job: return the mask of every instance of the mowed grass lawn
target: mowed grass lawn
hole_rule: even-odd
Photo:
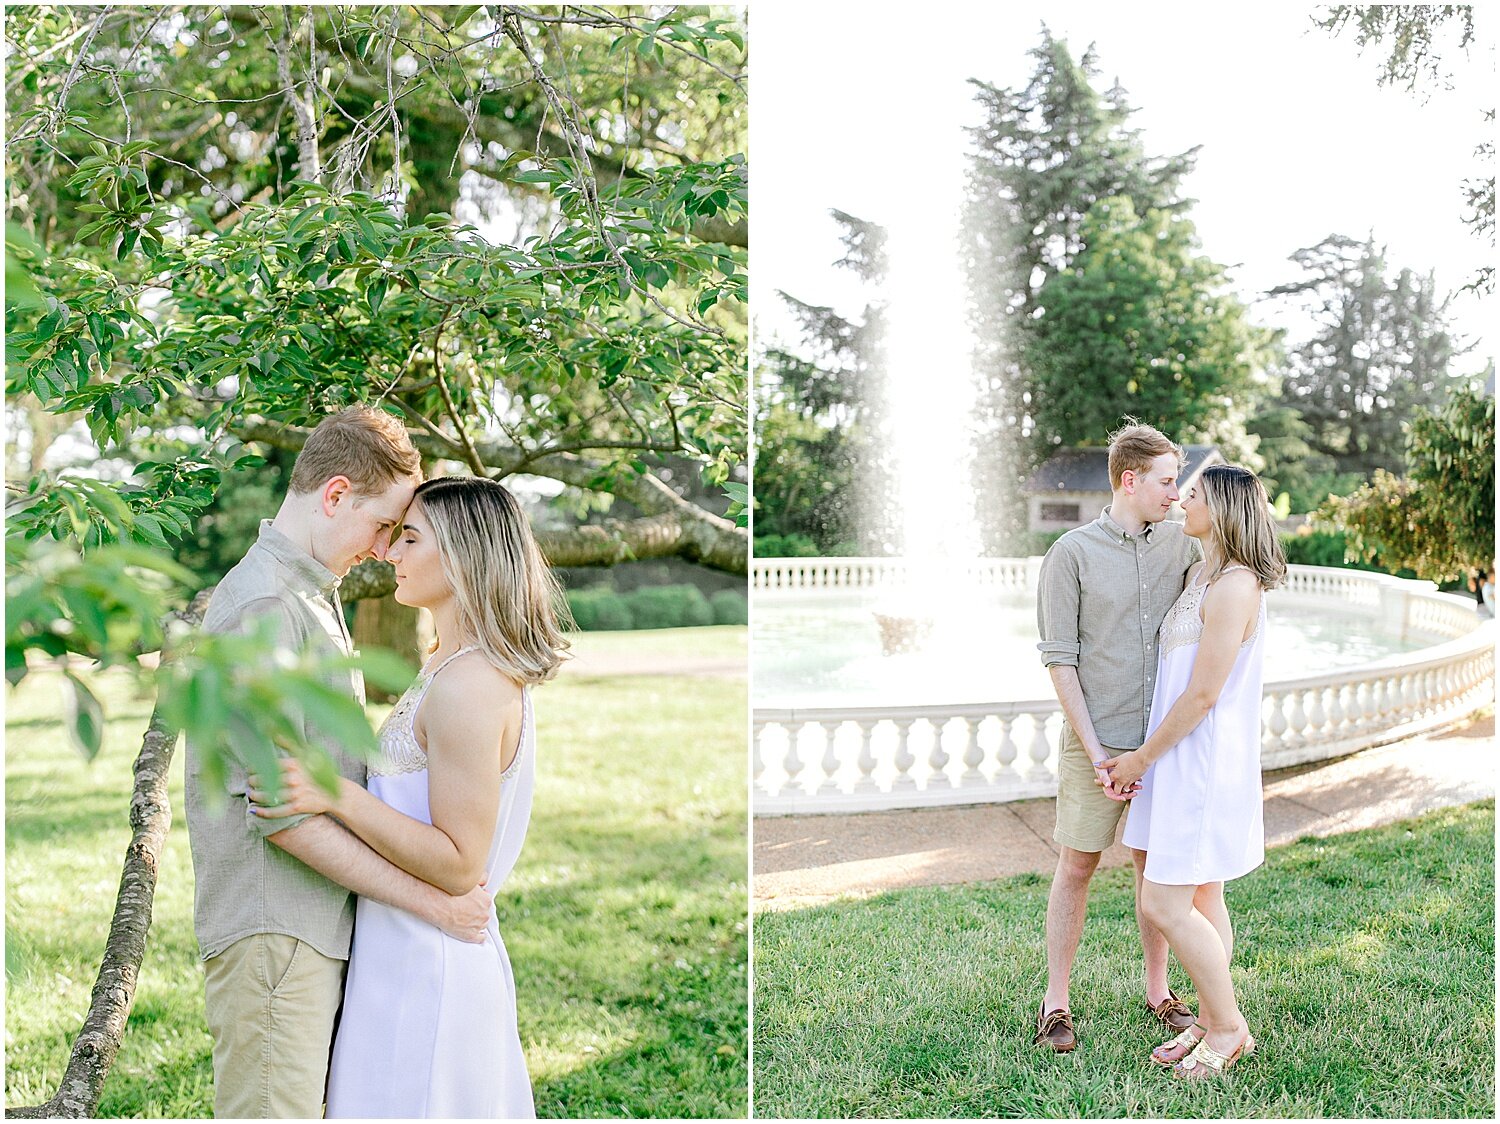
[[[1162,1038],[1142,1004],[1139,948],[1126,869],[1097,875],[1072,992],[1081,1045],[1066,1057],[1041,1052],[1029,1042],[1046,973],[1042,927],[1049,880],[1035,875],[951,889],[915,889],[794,912],[757,914],[754,924],[755,1020],[754,1111],[764,1117],[1494,1118],[1494,803],[1486,801],[1380,829],[1290,845],[1271,852],[1267,866],[1230,886],[1229,903],[1238,930],[1233,977],[1260,1051],[1217,1084],[1182,1083],[1145,1059]],[[1173,961],[1173,986],[1191,1002],[1191,983]]]
[[[573,672],[535,691],[539,747],[538,789],[526,850],[496,904],[517,981],[519,1022],[540,1115],[552,1117],[743,1116],[747,1109],[746,687],[744,677],[587,677]],[[108,727],[104,751],[92,765],[81,761],[59,726],[60,700],[55,673],[39,673],[6,696],[7,1106],[38,1103],[52,1094],[88,1002],[114,901],[126,841],[130,770],[150,708],[121,677],[102,680]],[[133,1013],[99,1110],[106,1117],[205,1117],[212,1112],[212,1066],[202,1007],[202,976],[192,931],[192,871],[183,816],[181,749],[172,769],[174,820],[164,854],[153,925]],[[707,628],[610,635],[607,648],[719,657],[745,650],[745,628]]]

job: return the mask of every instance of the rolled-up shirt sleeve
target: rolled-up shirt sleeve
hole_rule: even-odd
[[[1079,637],[1079,614],[1080,592],[1078,563],[1075,555],[1059,540],[1048,551],[1042,562],[1038,582],[1037,600],[1038,648],[1044,666],[1078,666],[1081,647]]]

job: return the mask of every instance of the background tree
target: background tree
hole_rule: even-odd
[[[1308,441],[1316,452],[1333,460],[1335,472],[1367,478],[1377,469],[1400,471],[1404,426],[1421,407],[1432,408],[1443,402],[1452,378],[1450,363],[1465,350],[1448,330],[1446,312],[1449,298],[1438,297],[1433,277],[1404,268],[1391,278],[1384,252],[1371,236],[1363,242],[1332,234],[1315,246],[1296,251],[1290,258],[1304,270],[1304,277],[1271,290],[1269,297],[1291,299],[1317,325],[1311,335],[1290,348],[1283,376],[1282,401],[1296,410],[1310,430]]]
[[[1303,513],[1314,510],[1333,494],[1343,495],[1360,486],[1362,478],[1355,473],[1339,473],[1334,458],[1318,451],[1313,445],[1314,431],[1296,408],[1279,397],[1274,403],[1265,406],[1247,422],[1247,430],[1256,440],[1256,453],[1264,467],[1260,474],[1271,496],[1287,495],[1288,512]]]
[[[886,554],[894,551],[892,515],[882,497],[889,492],[891,471],[883,456],[885,303],[876,295],[856,320],[781,293],[799,323],[800,340],[768,347],[759,367],[756,428],[755,529],[758,552],[772,555],[797,552]],[[846,254],[836,263],[851,270],[877,295],[885,275],[885,229],[835,209]]]
[[[551,544],[572,563],[677,552],[721,568],[743,570],[744,535],[652,476],[650,458],[687,452],[720,482],[744,459],[742,253],[730,244],[699,239],[704,224],[725,235],[743,218],[744,162],[731,152],[701,163],[649,140],[658,131],[700,140],[733,131],[741,94],[715,57],[737,58],[737,31],[671,11],[657,20],[589,12],[531,22],[509,7],[493,18],[455,9],[78,9],[13,12],[7,23],[19,58],[11,111],[12,210],[54,255],[35,262],[51,302],[34,321],[12,324],[12,340],[27,357],[11,392],[34,394],[52,410],[84,411],[101,449],[118,444],[144,460],[168,417],[204,432],[191,487],[180,456],[150,479],[141,532],[180,531],[223,473],[222,443],[236,436],[296,449],[299,426],[348,401],[382,401],[427,435],[431,455],[498,478],[523,471],[635,504],[642,517]],[[435,177],[415,196],[407,137],[462,110],[474,129],[453,129],[446,191]],[[528,119],[539,121],[530,149],[495,150],[479,133],[491,117]],[[495,240],[496,217],[536,204],[536,231],[518,246]],[[491,229],[455,222],[425,208],[466,198]],[[623,93],[585,113],[583,97],[607,75]],[[696,86],[670,76],[685,53],[705,76]],[[37,40],[47,34],[72,46],[49,55]],[[639,109],[654,89],[669,104]],[[515,104],[484,101],[503,86]],[[377,79],[382,98],[360,102]]]
[[[1049,446],[1036,421],[1036,373],[1030,368],[1027,339],[1043,288],[1082,251],[1085,219],[1096,202],[1114,197],[1128,198],[1137,215],[1184,212],[1192,202],[1180,196],[1181,181],[1193,168],[1197,149],[1166,157],[1151,156],[1130,120],[1133,110],[1118,82],[1100,94],[1098,59],[1091,48],[1078,58],[1043,26],[1040,42],[1030,53],[1037,65],[1025,87],[1006,88],[980,81],[973,82],[983,119],[970,133],[972,147],[964,212],[965,258],[977,352],[974,363],[979,386],[974,457],[977,493],[990,498],[1016,495]],[[1021,528],[1022,505],[987,502],[978,514],[986,552],[1004,554],[1009,533]]]
[[[1037,294],[1032,320],[1021,338],[1021,361],[1030,374],[1032,418],[1041,441],[1055,445],[1096,444],[1127,415],[1147,418],[1178,438],[1219,443],[1230,460],[1255,461],[1244,426],[1248,410],[1264,391],[1259,377],[1270,334],[1249,324],[1245,307],[1227,291],[1223,268],[1198,252],[1193,225],[1186,219],[1158,209],[1139,217],[1128,196],[1102,198],[1090,208],[1079,231],[1081,247],[1066,268],[1052,274]]]
[[[1330,497],[1317,514],[1319,522],[1344,533],[1351,554],[1366,562],[1379,558],[1387,568],[1408,567],[1421,577],[1440,582],[1460,578],[1478,568],[1488,568],[1495,556],[1495,403],[1493,397],[1467,385],[1454,391],[1439,410],[1419,409],[1410,424],[1404,478],[1378,469],[1370,483],[1348,497]]]

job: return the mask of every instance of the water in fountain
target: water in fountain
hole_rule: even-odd
[[[875,610],[886,654],[919,651],[929,643],[937,623],[963,615],[966,590],[953,580],[954,565],[977,557],[979,538],[975,523],[969,457],[973,391],[970,361],[972,350],[958,250],[959,176],[922,181],[923,199],[889,229],[886,328],[886,405],[896,490],[886,501],[899,505],[901,538],[896,550],[911,566],[909,581],[885,596]]]

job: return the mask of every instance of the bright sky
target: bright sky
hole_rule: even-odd
[[[1117,77],[1139,110],[1132,119],[1153,156],[1203,146],[1185,192],[1199,201],[1192,213],[1205,253],[1234,268],[1231,279],[1245,297],[1298,276],[1289,254],[1334,232],[1362,239],[1370,231],[1388,246],[1387,265],[1435,271],[1440,291],[1460,288],[1494,252],[1461,226],[1460,182],[1478,171],[1472,149],[1486,133],[1479,108],[1494,104],[1493,45],[1471,45],[1468,59],[1448,48],[1456,73],[1452,92],[1428,87],[1424,96],[1376,86],[1377,50],[1360,56],[1348,31],[1336,39],[1310,23],[1313,6],[1036,2],[858,8],[845,2],[758,3],[752,9],[752,121],[753,306],[761,335],[788,327],[775,290],[856,313],[862,304],[845,271],[830,265],[841,253],[830,207],[891,226],[900,272],[919,283],[908,297],[932,308],[962,303],[963,293],[951,254],[967,139],[962,127],[978,122],[968,77],[1017,88],[1031,75],[1042,22],[1078,54],[1095,43],[1103,90]],[[1451,305],[1459,330],[1477,340],[1496,312],[1466,293]],[[1465,370],[1483,367],[1483,344],[1461,362]],[[946,319],[951,332],[961,331],[961,308]],[[1493,37],[1493,21],[1484,18],[1479,33]]]

